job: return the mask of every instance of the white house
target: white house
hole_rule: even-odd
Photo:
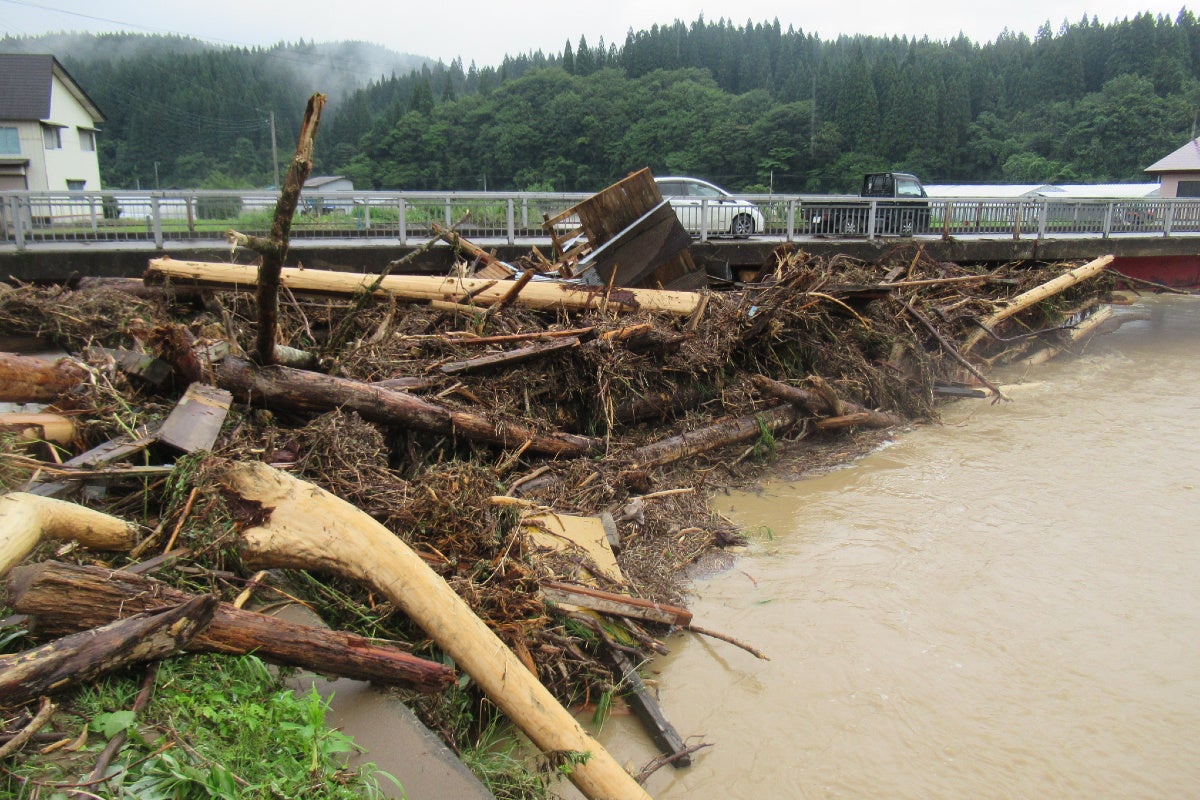
[[[52,55],[28,54],[0,54],[0,190],[73,191],[102,189],[96,143],[99,127],[105,120],[103,113]]]

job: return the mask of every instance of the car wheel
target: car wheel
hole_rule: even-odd
[[[755,224],[753,218],[748,214],[739,214],[731,221],[730,234],[736,237],[746,237],[755,233]]]
[[[842,233],[849,235],[856,235],[859,231],[859,227],[858,222],[853,214],[847,214],[841,219],[839,227]]]

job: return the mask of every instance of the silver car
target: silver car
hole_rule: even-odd
[[[700,235],[702,228],[707,235],[726,235],[742,238],[764,230],[764,217],[753,203],[735,197],[720,187],[699,179],[687,177],[657,177],[655,180],[664,198],[669,200],[684,228],[690,233]]]

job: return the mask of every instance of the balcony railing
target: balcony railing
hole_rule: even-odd
[[[1010,200],[971,198],[884,201],[840,196],[742,196],[757,207],[764,220],[753,236],[784,240],[816,236],[871,238],[896,234],[1004,237],[1032,239],[1055,237],[1171,236],[1200,233],[1200,199],[1103,199],[1071,200],[1048,198]],[[0,192],[0,244],[21,250],[31,245],[54,243],[140,243],[162,248],[168,243],[197,244],[223,241],[226,229],[261,236],[269,234],[277,198],[274,193],[198,191],[11,192]],[[416,192],[333,192],[304,194],[289,234],[293,240],[317,239],[405,245],[432,237],[432,224],[455,225],[468,238],[506,243],[550,241],[541,223],[586,198],[587,194]],[[707,221],[722,218],[704,207],[676,208],[689,232],[703,240],[730,235]]]

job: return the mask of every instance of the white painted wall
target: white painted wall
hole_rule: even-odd
[[[37,144],[43,154],[42,179],[44,184],[35,184],[32,173],[30,180],[30,189],[45,189],[51,191],[65,191],[68,187],[68,181],[83,180],[84,190],[101,190],[98,156],[96,151],[83,151],[78,129],[90,129],[95,126],[92,118],[58,77],[54,76],[51,96],[50,123],[63,126],[60,131],[62,148],[58,150],[46,150],[41,140],[42,134],[39,126]],[[21,146],[25,146],[24,133]],[[31,174],[34,161],[31,157]]]

